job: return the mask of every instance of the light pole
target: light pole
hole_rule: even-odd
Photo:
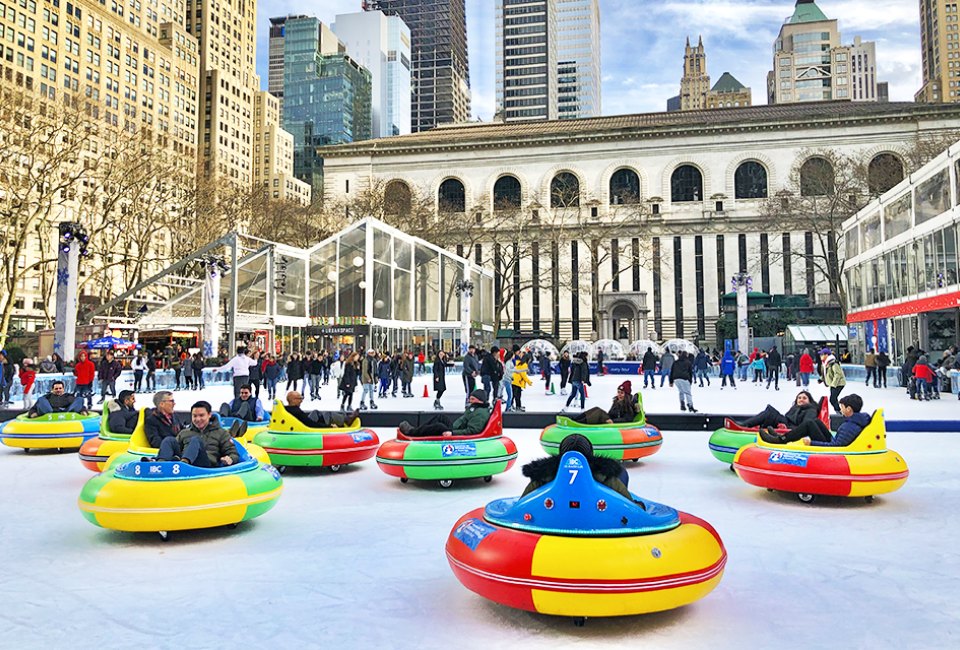
[[[77,222],[64,222],[59,224],[59,242],[56,289],[56,312],[54,350],[66,361],[71,361],[74,357],[78,300],[78,272],[80,256],[88,256],[87,247],[89,237],[84,227]]]
[[[472,281],[468,280],[460,280],[455,284],[455,288],[460,298],[461,310],[461,356],[466,355],[468,349],[470,336],[471,314],[471,300],[474,289],[474,285]]]
[[[731,278],[732,289],[737,293],[737,320],[738,344],[740,352],[746,352],[749,343],[748,338],[749,331],[748,318],[748,293],[752,288],[752,277],[742,270]]]
[[[219,318],[221,278],[229,269],[224,257],[219,255],[206,255],[200,258],[200,262],[205,271],[202,306],[203,324],[203,342],[202,347],[204,356],[209,357],[215,356],[219,350],[218,346],[219,332]]]

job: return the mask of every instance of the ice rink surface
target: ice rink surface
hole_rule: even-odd
[[[660,453],[628,466],[633,492],[707,519],[720,533],[730,556],[722,582],[707,598],[679,610],[637,617],[589,620],[583,629],[568,620],[518,611],[488,602],[461,586],[446,563],[443,546],[457,517],[496,498],[518,495],[525,485],[519,465],[541,455],[537,431],[507,431],[521,450],[517,465],[488,484],[471,480],[445,490],[431,483],[402,483],[381,473],[373,460],[334,473],[291,468],[284,476],[284,492],[274,510],[237,528],[175,533],[167,544],[156,535],[119,533],[91,526],[77,510],[77,495],[90,474],[73,454],[30,453],[0,446],[0,489],[3,495],[0,544],[5,555],[0,580],[0,645],[10,648],[123,647],[163,648],[282,647],[373,648],[960,648],[960,517],[955,513],[960,502],[960,435],[891,433],[888,443],[907,460],[912,474],[903,489],[872,502],[823,498],[813,505],[746,485],[707,451],[708,432],[666,432]],[[710,398],[740,413],[762,408],[767,391],[741,389],[733,405],[729,392],[712,389]],[[942,402],[901,404],[902,410],[936,408],[956,418],[957,402],[948,396]],[[675,403],[676,391],[656,391],[652,411]],[[606,396],[590,402],[606,404],[618,378],[605,378]],[[793,386],[777,402],[789,402]],[[377,430],[383,441],[393,432]]]

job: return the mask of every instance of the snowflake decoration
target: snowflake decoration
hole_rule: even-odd
[[[57,286],[66,286],[70,278],[70,272],[66,269],[61,269],[57,271]]]

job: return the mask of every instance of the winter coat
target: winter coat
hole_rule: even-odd
[[[81,353],[78,361],[74,368],[74,374],[76,377],[76,384],[85,386],[93,383],[96,372],[96,367],[93,362],[88,359],[84,353]]]
[[[845,447],[854,442],[861,432],[871,422],[871,416],[862,412],[853,414],[842,423],[839,427],[831,442],[811,441],[811,446],[838,447]]]
[[[405,357],[402,362],[402,378],[405,383],[410,383],[412,382],[415,370],[415,360],[411,357]]]
[[[512,385],[521,389],[525,388],[533,384],[532,380],[530,380],[527,374],[529,365],[521,359],[515,365],[515,366],[512,378]]]
[[[696,357],[694,361],[694,366],[697,371],[701,372],[706,371],[709,365],[709,359],[705,352],[701,350]]]
[[[774,349],[768,354],[766,361],[766,365],[767,369],[779,372],[782,364],[782,359],[780,354],[778,350]]]
[[[147,367],[146,360],[143,356],[137,356],[132,359],[130,366],[134,371],[145,371]]]
[[[512,356],[504,362],[503,367],[503,375],[502,382],[508,383],[512,386],[512,380],[515,369],[516,364],[515,360]]]
[[[462,374],[469,375],[479,374],[481,369],[480,363],[476,356],[472,354],[466,354],[463,359],[463,369]]]
[[[276,380],[280,374],[280,369],[276,362],[272,360],[266,360],[261,367],[261,371],[264,378],[271,380]]]
[[[435,391],[446,390],[446,368],[453,364],[449,364],[438,355],[434,358],[433,367],[433,387]]]
[[[935,378],[935,374],[932,368],[927,364],[918,362],[914,367],[913,372],[913,376],[931,383]]]
[[[228,432],[219,426],[214,419],[202,430],[198,429],[192,423],[177,435],[177,440],[184,449],[193,438],[200,437],[204,445],[205,451],[212,467],[220,466],[220,459],[226,456],[230,457],[234,464],[238,463],[240,459],[232,438]]]
[[[356,364],[350,363],[345,363],[343,366],[343,374],[339,383],[340,391],[347,393],[353,393],[356,387],[360,372]]]
[[[783,416],[791,428],[795,427],[807,420],[815,420],[819,415],[819,407],[815,404],[809,403],[801,406],[794,404]]]
[[[99,377],[101,381],[113,381],[120,377],[122,370],[122,365],[117,359],[109,360],[105,358],[100,361],[98,371]]]
[[[766,364],[762,356],[757,356],[750,364],[751,369],[755,371],[766,371]]]
[[[109,408],[108,423],[108,428],[111,433],[132,434],[136,426],[139,413],[136,409],[127,407],[115,400],[111,400],[111,404]]]
[[[489,376],[493,382],[498,381],[502,373],[500,363],[497,357],[492,354],[485,354],[480,365],[480,372],[481,376]]]
[[[392,378],[391,361],[387,359],[381,359],[378,364],[377,369],[377,375],[380,380],[389,380]]]
[[[323,370],[323,362],[318,358],[314,357],[307,362],[307,373],[311,375],[318,375],[322,374]]]
[[[806,374],[812,374],[814,370],[814,362],[812,357],[809,353],[804,353],[799,360],[799,372]]]
[[[878,368],[886,368],[890,366],[891,362],[889,357],[886,352],[881,352],[876,355],[876,364]]]
[[[45,360],[40,362],[39,367],[39,372],[47,374],[57,372],[56,364],[51,360]]]
[[[619,399],[615,398],[608,412],[610,419],[616,423],[622,423],[633,422],[636,418],[638,414],[637,403],[634,399],[630,398]]]
[[[377,381],[378,373],[378,365],[379,363],[376,356],[367,355],[361,359],[361,384],[372,384]]]
[[[826,385],[830,387],[836,387],[845,386],[846,382],[844,374],[841,366],[833,355],[830,355],[826,361],[825,366],[825,370],[823,380]]]
[[[667,352],[660,358],[660,362],[661,372],[664,374],[669,374],[675,362],[676,358],[672,353]]]
[[[151,447],[158,448],[165,437],[176,436],[180,430],[180,426],[175,417],[168,419],[156,409],[152,409],[146,416],[144,422],[145,432],[149,443]]]
[[[589,385],[589,365],[581,358],[577,357],[572,360],[570,372],[570,382],[573,383],[577,382],[584,383]]]
[[[689,357],[684,357],[673,362],[670,372],[669,378],[671,383],[680,380],[692,381],[692,366]]]
[[[655,370],[658,360],[656,354],[652,350],[648,350],[648,351],[644,353],[641,364],[642,370],[647,371]]]
[[[864,357],[864,364],[865,368],[875,368],[877,365],[877,355],[871,352],[867,352]]]
[[[561,356],[559,363],[559,372],[561,379],[566,379],[569,377],[571,366],[571,358],[565,358]]]
[[[483,431],[490,417],[491,412],[489,406],[485,403],[480,404],[472,404],[468,406],[463,415],[455,420],[452,424],[451,431],[454,436],[470,436],[479,434]]]
[[[183,362],[183,370],[184,374],[189,375],[193,374],[193,358],[188,356]],[[257,369],[258,373],[258,366],[252,366],[251,370]],[[251,378],[253,374],[251,371]],[[259,379],[259,375],[257,378]]]
[[[290,359],[287,364],[287,377],[291,380],[299,380],[304,378],[304,366],[302,360],[298,359]]]
[[[593,456],[587,459],[595,481],[615,491],[627,499],[632,500],[632,496],[620,479],[623,468],[619,461],[601,456]],[[556,479],[562,457],[558,455],[535,460],[523,466],[521,473],[530,480],[521,497],[526,495]]]
[[[25,395],[30,393],[36,378],[37,372],[31,368],[21,367],[19,374],[19,378]]]
[[[720,365],[721,375],[731,376],[735,374],[736,364],[733,353],[729,351],[726,351]]]

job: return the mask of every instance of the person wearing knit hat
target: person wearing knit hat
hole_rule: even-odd
[[[617,388],[617,393],[608,412],[600,407],[593,407],[571,418],[575,422],[591,425],[633,422],[638,414],[638,407],[637,402],[632,392],[632,384],[628,379]]]
[[[402,421],[397,429],[406,437],[469,436],[477,435],[483,431],[491,415],[491,411],[487,401],[487,392],[482,389],[475,389],[468,395],[468,405],[463,415],[452,422],[443,415],[438,415],[429,422],[418,427],[415,427],[407,421]]]
[[[628,499],[633,499],[627,487],[629,476],[619,461],[606,457],[594,455],[592,445],[588,438],[579,434],[573,434],[566,437],[561,441],[558,455],[537,459],[523,466],[521,473],[530,480],[521,496],[525,496],[537,489],[555,480],[562,457],[567,452],[576,451],[585,457],[590,467],[593,479]]]

